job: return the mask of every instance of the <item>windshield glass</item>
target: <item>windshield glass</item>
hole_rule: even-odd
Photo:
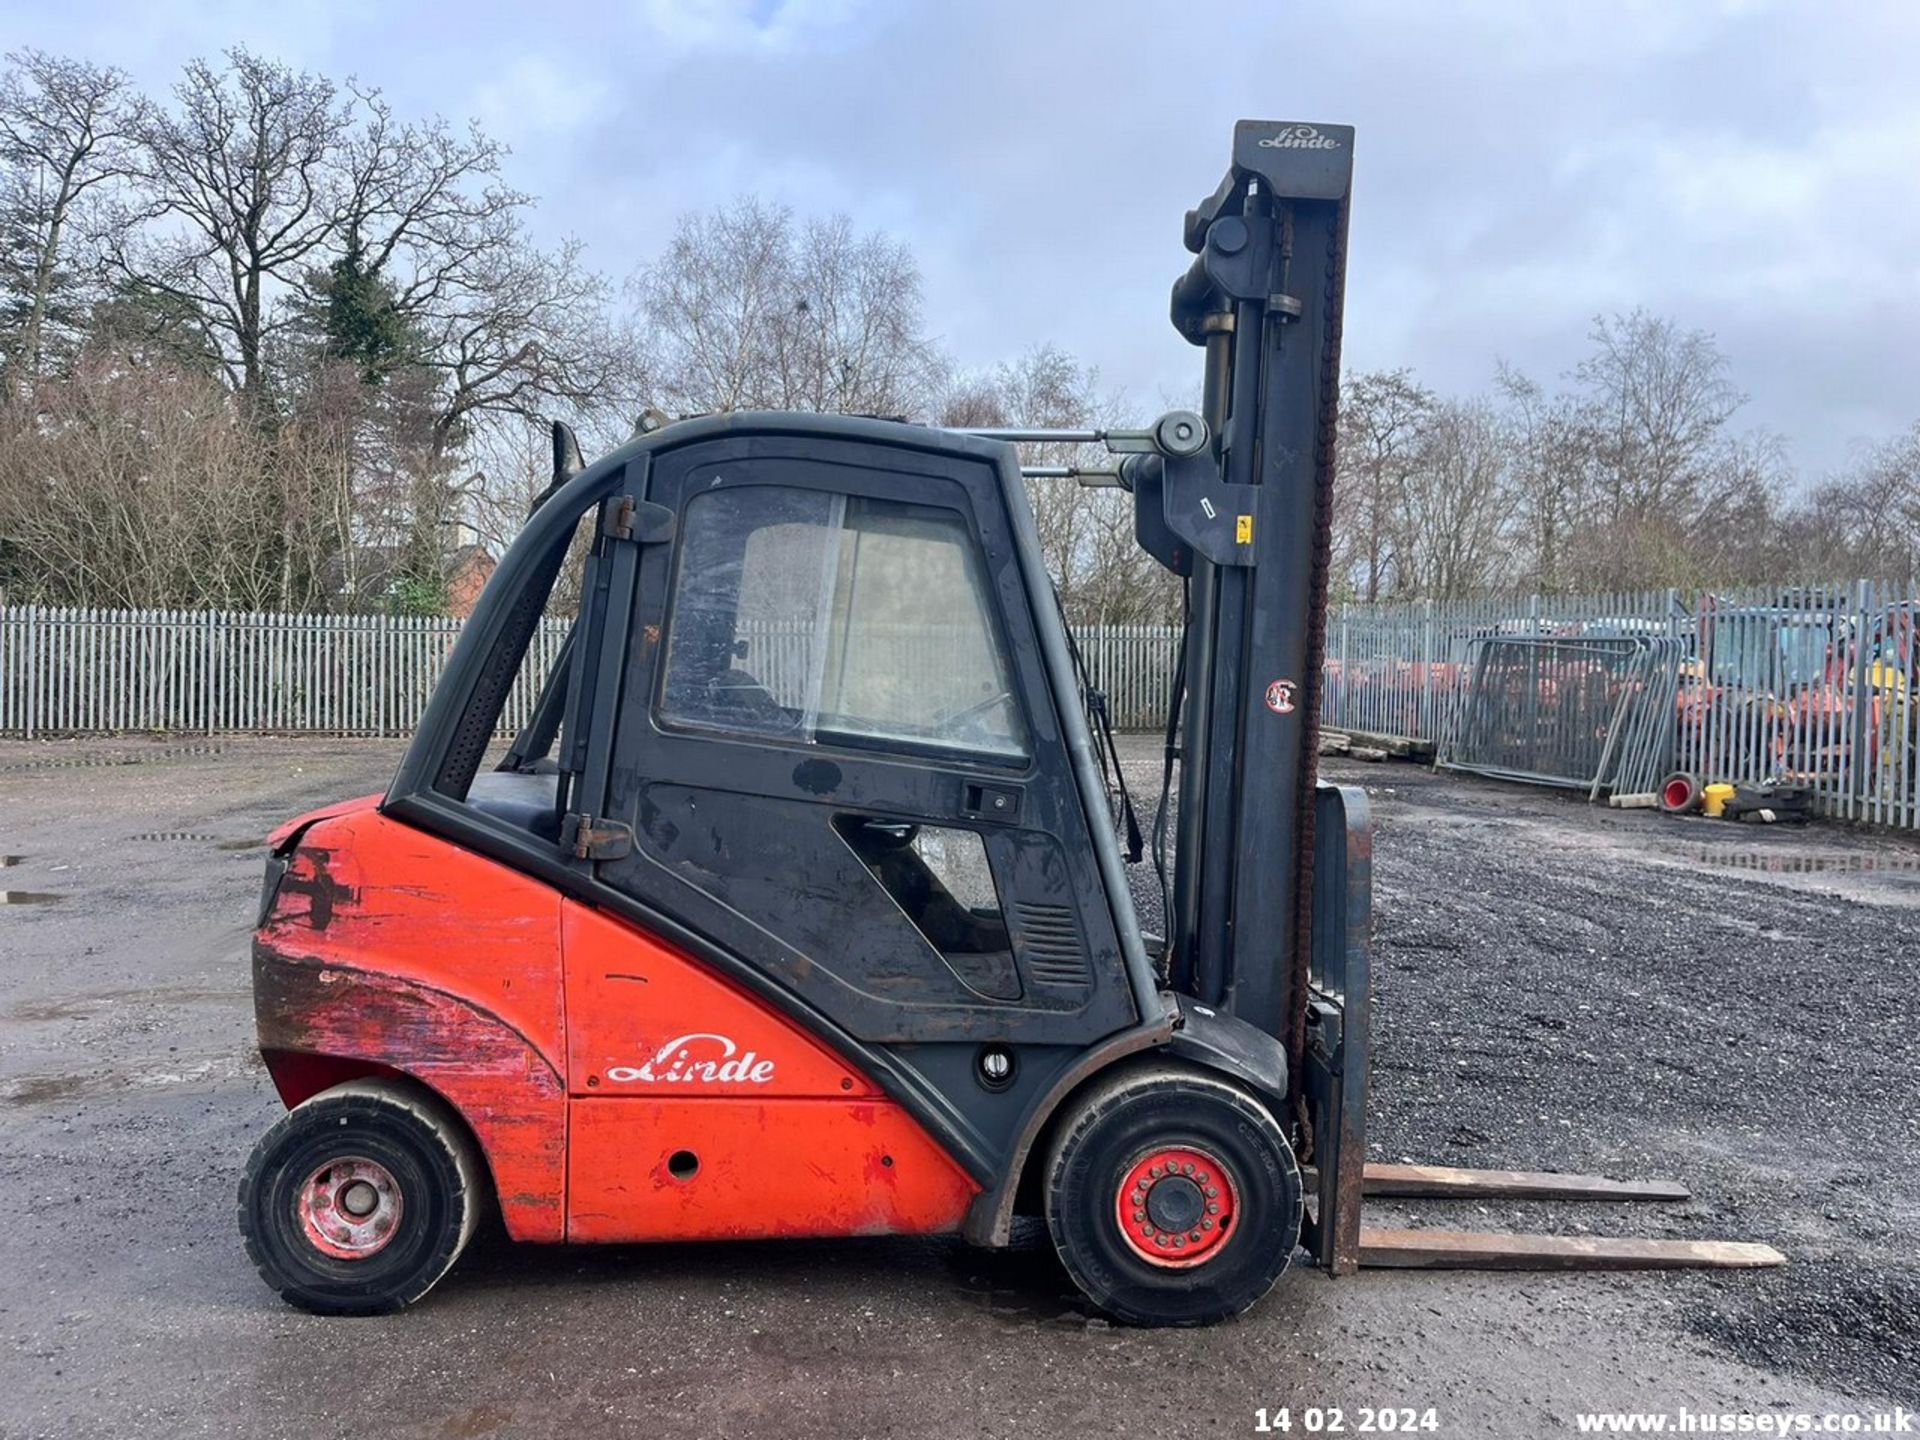
[[[988,599],[984,560],[960,511],[796,487],[754,485],[699,494],[688,505],[667,639],[667,664],[659,711],[665,721],[815,742],[874,740],[1024,759],[1028,752],[1025,726]]]

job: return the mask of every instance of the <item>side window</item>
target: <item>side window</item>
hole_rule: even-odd
[[[959,829],[845,817],[835,822],[845,840],[919,932],[962,980],[979,993],[995,999],[1018,999],[1022,989],[1012,955],[1008,929],[984,844],[978,833]]]
[[[689,502],[683,519],[659,711],[664,722],[813,742],[889,742],[971,752],[999,760],[1025,760],[1028,735],[1010,677],[1011,669],[989,606],[983,559],[961,515],[947,509],[779,486],[743,486],[704,492]]]

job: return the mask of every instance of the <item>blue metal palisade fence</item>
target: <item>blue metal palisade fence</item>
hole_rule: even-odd
[[[1658,725],[1633,741],[1652,750],[1642,767],[1668,765],[1707,780],[1755,781],[1789,776],[1813,787],[1817,808],[1831,816],[1920,829],[1920,713],[1915,589],[1855,582],[1709,593],[1666,590],[1605,595],[1337,605],[1328,612],[1322,718],[1339,727],[1443,743],[1466,700],[1477,656],[1491,638],[1634,639],[1667,657]],[[461,626],[455,618],[0,607],[0,736],[128,732],[296,732],[396,737],[414,729]],[[1094,683],[1106,692],[1118,727],[1150,731],[1164,724],[1177,658],[1178,630],[1162,626],[1080,626],[1075,631]],[[1593,708],[1592,687],[1570,688],[1561,673],[1552,688],[1502,697],[1503,714],[1524,716],[1537,731],[1517,737],[1536,755],[1541,738],[1574,735],[1588,722],[1555,710],[1558,696],[1578,693]],[[564,621],[545,623],[502,722],[517,727],[566,631]],[[903,633],[887,638],[902,674],[943,664],[939,649]]]

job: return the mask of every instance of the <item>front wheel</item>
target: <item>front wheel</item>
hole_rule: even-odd
[[[475,1230],[486,1201],[484,1172],[470,1137],[448,1107],[423,1090],[363,1080],[335,1087],[295,1107],[263,1137],[252,1153],[239,1188],[239,1224],[250,1256],[268,1284],[294,1306],[321,1314],[375,1314],[399,1309],[422,1297],[452,1266]]]
[[[1046,1182],[1046,1218],[1059,1255],[1074,1282],[1096,1305],[1124,1322],[1142,1325],[1198,1326],[1239,1314],[1266,1295],[1290,1261],[1302,1223],[1302,1188],[1296,1160],[1282,1130],[1266,1107],[1240,1088],[1198,1072],[1152,1067],[1103,1081],[1064,1118],[1053,1146]]]

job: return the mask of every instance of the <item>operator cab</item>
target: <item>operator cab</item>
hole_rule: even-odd
[[[958,1153],[1003,1169],[1031,1107],[1091,1045],[1166,1013],[1140,935],[1060,616],[1013,453],[1005,445],[888,421],[798,415],[737,415],[681,421],[644,436],[568,480],[532,517],[471,622],[385,808],[457,830],[466,842],[689,945],[776,1003],[824,1023],[941,1117]],[[584,548],[578,616],[505,760],[482,773],[502,713],[530,688],[525,661],[567,556]],[[981,1048],[991,1040],[1002,1073],[983,1084]]]

